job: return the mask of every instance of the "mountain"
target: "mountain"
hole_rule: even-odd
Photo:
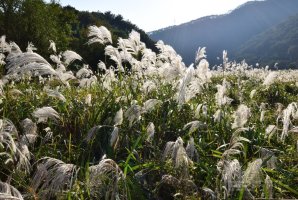
[[[236,58],[236,54],[241,48],[244,52],[243,44],[254,37],[287,20],[291,16],[298,14],[298,0],[266,0],[264,1],[252,1],[245,3],[228,14],[209,16],[197,19],[187,23],[158,30],[148,33],[153,40],[162,40],[174,47],[177,52],[182,56],[186,64],[194,62],[196,49],[205,46],[207,49],[208,61],[213,65],[223,62],[216,57],[221,58],[223,49],[228,51],[230,60]]]
[[[261,33],[244,43],[240,49],[235,55],[238,60],[245,59],[249,63],[262,63],[263,65],[267,65],[272,66],[277,62],[280,69],[285,67],[298,68],[298,15],[291,17],[286,21],[266,31]]]

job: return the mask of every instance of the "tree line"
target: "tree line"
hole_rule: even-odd
[[[156,51],[155,42],[151,40],[145,32],[130,22],[125,20],[121,15],[116,15],[110,12],[103,13],[98,11],[96,12],[80,11],[70,6],[63,7],[58,1],[53,0],[47,3],[42,0],[0,0],[0,35],[6,35],[7,40],[16,42],[22,50],[26,49],[28,42],[32,42],[38,50],[38,53],[47,58],[52,53],[49,49],[50,40],[54,41],[56,44],[58,52],[68,49],[72,49],[78,53],[84,58],[84,62],[88,63],[94,68],[97,64],[99,60],[105,60],[104,53],[104,48],[100,45],[87,46],[87,33],[89,25],[105,26],[112,32],[114,46],[117,42],[118,37],[126,38],[131,31],[133,29],[140,33],[142,42],[145,42],[146,46]]]

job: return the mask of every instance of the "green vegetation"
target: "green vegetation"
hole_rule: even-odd
[[[0,45],[2,74],[1,82],[0,159],[0,198],[13,199],[243,199],[262,198],[267,199],[298,198],[298,149],[297,145],[298,105],[297,99],[298,91],[298,71],[283,71],[273,72],[266,69],[250,69],[246,63],[237,64],[228,62],[226,51],[223,55],[224,64],[215,71],[209,70],[204,48],[199,49],[196,60],[198,65],[187,68],[173,48],[160,42],[156,44],[158,54],[146,48],[138,32],[132,31],[127,39],[118,38],[117,46],[108,45],[116,41],[105,27],[88,27],[90,49],[95,45],[101,45],[105,50],[106,62],[100,62],[96,71],[90,69],[78,54],[72,51],[54,52],[55,43],[51,43],[51,64],[34,52],[34,47],[30,44],[26,52],[22,52],[15,43],[8,44],[2,36]],[[107,68],[105,63],[113,62],[113,67]]]
[[[39,53],[47,59],[52,52],[48,51],[49,43],[50,39],[56,42],[59,51],[64,51],[68,49],[71,49],[79,53],[88,64],[95,70],[99,60],[105,60],[103,47],[99,45],[94,45],[91,47],[86,46],[87,38],[88,26],[93,25],[101,26],[102,25],[108,28],[112,33],[113,37],[113,41],[117,42],[118,37],[126,38],[131,31],[134,30],[139,32],[142,40],[148,48],[157,51],[154,42],[148,37],[146,33],[135,25],[127,21],[125,21],[121,15],[115,15],[110,12],[100,13],[102,12],[93,12],[79,11],[69,6],[63,7],[58,3],[60,2],[54,0],[49,3],[46,3],[42,0],[0,0],[0,35],[6,35],[7,40],[16,42],[21,49],[25,50],[29,42],[33,42]]]

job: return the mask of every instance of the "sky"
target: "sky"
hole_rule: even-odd
[[[81,11],[98,11],[103,12],[110,11],[114,14],[121,14],[123,18],[131,22],[147,32],[174,25],[177,25],[205,16],[217,14],[225,14],[250,0],[60,0],[60,2],[63,6],[70,5]]]

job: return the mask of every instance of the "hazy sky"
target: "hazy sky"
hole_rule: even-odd
[[[70,5],[79,10],[98,11],[102,12],[109,11],[115,14],[121,14],[126,19],[137,25],[140,28],[146,31],[151,31],[173,25],[176,25],[193,20],[203,16],[226,13],[249,0],[60,0],[60,2],[63,6]]]

